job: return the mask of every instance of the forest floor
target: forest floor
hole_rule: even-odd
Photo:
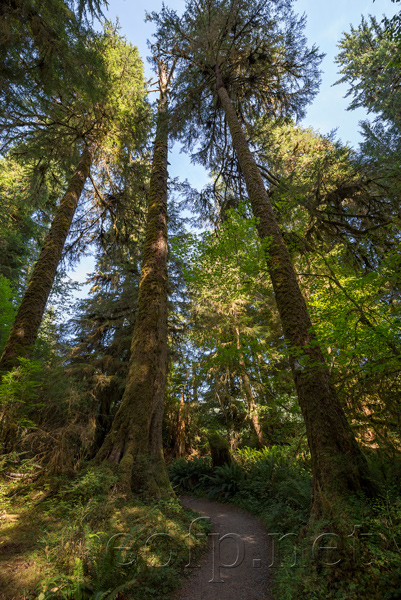
[[[96,597],[131,598],[138,600],[164,600],[170,596],[186,569],[189,553],[197,557],[207,545],[206,532],[209,528],[205,522],[195,522],[197,515],[183,508],[177,498],[161,499],[146,503],[138,498],[121,496],[115,491],[111,475],[103,468],[82,470],[73,477],[54,478],[47,482],[40,480],[0,478],[0,600],[54,600],[67,597],[73,600],[92,599]]]
[[[11,600],[17,597],[15,593],[16,589],[22,590],[18,597],[25,597],[24,590],[31,589],[35,587],[43,576],[46,568],[44,561],[38,558],[37,548],[38,540],[43,536],[43,532],[49,524],[49,519],[38,506],[33,512],[31,503],[26,510],[21,503],[14,506],[14,512],[10,512],[0,509],[0,600]],[[38,501],[45,495],[38,493],[30,502]]]
[[[193,571],[188,579],[174,595],[172,600],[253,600],[272,600],[269,568],[271,553],[271,542],[265,527],[257,518],[234,506],[210,501],[202,498],[180,497],[183,506],[201,514],[211,522],[211,531],[209,535],[209,548],[199,561],[193,561]]]

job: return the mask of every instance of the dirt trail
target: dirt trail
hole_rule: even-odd
[[[211,519],[211,535],[209,535],[209,549],[201,559],[193,563],[193,572],[178,592],[174,595],[173,600],[272,600],[270,585],[269,568],[271,552],[271,544],[266,531],[258,519],[236,507],[191,497],[181,497],[181,502],[185,506]],[[221,565],[233,565],[229,567]]]

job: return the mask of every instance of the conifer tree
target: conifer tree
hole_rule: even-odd
[[[56,173],[51,172],[49,178],[41,176],[41,182],[33,177],[32,161],[23,161],[12,156],[5,156],[0,163],[0,273],[8,279],[16,289],[21,289],[27,266],[35,252],[38,245],[42,244],[48,214],[51,210],[53,203],[60,191],[55,185]]]
[[[337,57],[337,62],[341,68],[341,83],[347,83],[349,87],[347,95],[351,97],[349,110],[362,107],[374,118],[361,121],[363,140],[361,146],[361,161],[377,183],[377,195],[384,208],[386,204],[390,220],[399,220],[399,158],[401,151],[401,95],[399,81],[399,75],[401,59],[401,47],[399,35],[394,37],[394,30],[386,18],[381,24],[372,16],[369,20],[363,18],[361,23],[357,28],[351,27],[350,32],[345,33],[339,44],[340,51]],[[398,28],[401,22],[398,19]]]
[[[32,120],[32,138],[40,148],[44,140],[47,144],[72,140],[75,147],[82,152],[57,211],[17,313],[16,318],[0,362],[0,370],[8,370],[17,365],[19,356],[28,356],[36,339],[37,333],[61,258],[65,242],[81,195],[92,165],[96,151],[113,144],[129,144],[132,151],[143,143],[148,119],[148,111],[144,96],[144,83],[142,65],[136,50],[125,43],[110,26],[103,35],[94,38],[92,42],[97,50],[103,57],[105,68],[97,74],[100,79],[95,79],[92,72],[86,88],[79,93],[74,90],[69,98],[55,98],[50,113],[43,113],[40,120]],[[17,134],[22,125],[18,116],[14,121]]]
[[[9,370],[18,365],[18,357],[27,355],[35,340],[44,313],[47,300],[50,293],[61,257],[63,249],[79,199],[92,164],[95,148],[93,143],[85,145],[76,170],[69,184],[65,194],[59,206],[44,244],[19,308],[5,348],[1,358],[0,370]]]
[[[148,211],[138,301],[138,308],[132,340],[130,364],[123,397],[110,431],[96,457],[97,462],[107,460],[118,464],[120,489],[127,491],[141,489],[154,496],[170,492],[170,487],[164,461],[162,443],[162,427],[167,361],[167,297],[168,291],[167,258],[168,251],[167,240],[167,162],[169,123],[168,90],[173,68],[169,69],[166,63],[157,58],[158,82],[160,92],[156,122],[156,131],[148,196]]]
[[[91,53],[86,44],[87,36],[90,30],[89,20],[102,15],[103,0],[80,0],[76,3],[62,0],[9,0],[0,3],[0,86],[1,112],[6,114],[19,103],[19,97],[24,94],[39,96],[44,90],[49,94],[59,91],[64,87],[65,79],[74,80],[75,86],[80,81]]]
[[[101,223],[94,232],[96,236],[92,246],[96,245],[96,267],[89,280],[92,286],[89,297],[78,302],[78,311],[67,325],[67,330],[72,337],[72,349],[67,360],[68,369],[76,381],[83,386],[87,404],[96,420],[93,454],[99,449],[109,431],[123,394],[129,366],[130,348],[137,310],[141,260],[146,216],[146,191],[149,180],[149,160],[133,160],[130,152],[120,152],[113,164],[109,164],[109,154],[103,165],[97,165],[97,171],[104,168],[104,176],[98,173],[96,194],[102,197],[101,214],[105,213]]]
[[[330,490],[341,495],[350,491],[371,490],[368,466],[359,448],[334,389],[310,320],[306,304],[262,178],[243,128],[260,112],[273,116],[303,115],[304,108],[316,92],[319,76],[317,68],[320,58],[316,48],[308,49],[302,33],[304,22],[291,12],[292,0],[277,3],[266,0],[251,4],[243,0],[188,1],[183,18],[166,8],[152,18],[158,23],[158,40],[166,55],[179,59],[175,93],[178,115],[177,121],[178,137],[186,139],[189,147],[199,141],[201,148],[195,157],[207,165],[212,165],[216,147],[227,141],[233,147],[244,178],[249,199],[257,224],[258,233],[265,250],[266,260],[287,345],[294,381],[305,422],[312,460],[315,511],[320,511],[322,495]]]

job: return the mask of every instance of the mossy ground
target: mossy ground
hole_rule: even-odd
[[[166,598],[177,586],[188,562],[189,546],[192,553],[200,552],[206,543],[206,537],[198,534],[203,532],[200,525],[192,526],[189,536],[190,525],[196,515],[183,509],[175,497],[165,500],[154,501],[118,495],[115,485],[116,478],[112,471],[102,467],[85,467],[73,476],[31,479],[27,477],[11,479],[4,474],[12,470],[8,466],[0,479],[0,600],[28,600],[54,598],[70,598],[74,600],[89,598],[148,599]],[[18,472],[27,471],[20,463]]]

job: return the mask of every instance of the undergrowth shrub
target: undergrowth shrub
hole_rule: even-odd
[[[289,447],[274,447],[257,450],[247,448],[237,451],[238,459],[246,474],[243,484],[235,499],[236,504],[261,516],[270,531],[286,533],[296,531],[301,525],[306,523],[310,508],[311,480],[308,468],[294,458],[293,450]]]
[[[203,487],[207,487],[209,497],[215,499],[226,499],[233,498],[240,491],[244,481],[245,476],[245,472],[239,464],[233,462],[231,463],[216,467],[211,475],[205,475],[202,477],[201,484]]]
[[[39,541],[39,546],[46,558],[46,563],[52,565],[54,573],[41,583],[36,600],[108,600],[130,598],[141,600],[161,600],[169,596],[179,580],[179,574],[188,562],[188,544],[190,543],[195,555],[204,542],[205,536],[199,537],[205,526],[202,522],[191,523],[194,517],[183,509],[176,498],[161,499],[149,503],[116,495],[114,488],[115,477],[112,471],[102,466],[88,469],[79,473],[72,479],[59,476],[57,494],[51,496],[42,509],[46,522],[54,523]]]
[[[103,467],[93,467],[88,469],[78,478],[71,483],[68,490],[68,495],[70,500],[84,502],[91,500],[96,497],[107,496],[108,492],[117,481],[117,476],[109,469]]]
[[[95,410],[86,397],[82,394],[78,384],[67,374],[64,366],[58,358],[47,362],[42,357],[38,360],[20,357],[18,366],[3,375],[0,385],[0,449],[4,454],[20,449],[45,466],[50,474],[71,474],[80,468],[82,462],[91,457],[94,448],[95,428]]]
[[[211,460],[208,458],[194,458],[186,460],[185,458],[177,458],[168,466],[168,473],[172,486],[186,492],[195,492],[203,486],[203,478],[211,474]]]
[[[386,451],[383,449],[378,449],[376,450],[371,450],[367,455],[371,474],[375,481],[384,489],[388,492],[393,493],[397,496],[400,492],[399,483],[401,479],[401,454],[398,452],[390,451]]]
[[[346,511],[339,500],[326,499],[330,504],[328,513],[333,516],[328,520],[309,520],[306,536],[305,523],[300,522],[294,530],[297,535],[290,547],[280,557],[278,568],[275,574],[275,599],[280,600],[291,600],[295,598],[307,598],[313,600],[401,600],[401,498],[399,486],[395,482],[399,466],[373,453],[370,457],[371,464],[376,461],[376,467],[371,472],[378,475],[376,481],[382,484],[382,494],[373,500],[354,494],[348,496]]]
[[[91,458],[93,454],[96,423],[93,401],[84,394],[80,383],[74,381],[69,371],[60,359],[53,359],[51,369],[42,383],[38,391],[43,407],[35,416],[38,426],[29,432],[23,439],[23,446],[33,455],[40,456],[48,471],[55,475],[67,474],[71,477],[74,472],[80,469],[83,461]]]
[[[126,549],[126,544],[132,540],[133,529],[128,535],[119,539],[119,546],[108,543],[107,536],[103,533],[88,535],[89,539],[96,539],[100,543],[93,545],[85,568],[81,558],[76,557],[72,575],[60,575],[49,579],[43,586],[37,600],[50,600],[54,599],[73,600],[113,600],[134,585],[143,565],[137,557],[128,560],[125,555]],[[131,544],[129,549],[132,556],[134,545]]]
[[[177,487],[178,491],[197,493],[214,499],[230,501],[262,517],[269,528],[278,529],[284,533],[296,530],[307,521],[310,508],[310,496],[311,492],[310,475],[306,465],[296,460],[292,449],[288,446],[259,449],[246,448],[236,451],[234,462],[212,469],[209,459],[177,459],[169,466],[169,473],[172,484]]]
[[[3,374],[0,384],[0,442],[3,451],[8,453],[13,451],[17,448],[22,435],[27,431],[35,427],[35,424],[31,417],[33,411],[40,410],[42,405],[38,399],[38,389],[40,385],[42,366],[40,362],[20,357],[19,359],[19,365],[10,371]]]

